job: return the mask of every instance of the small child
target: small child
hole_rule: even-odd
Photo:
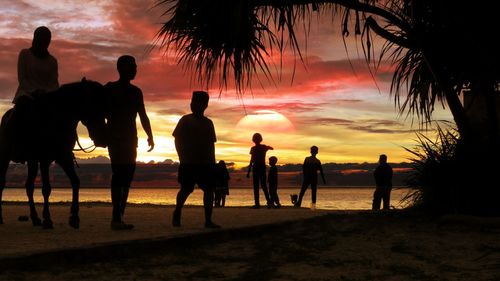
[[[320,160],[316,158],[319,150],[317,146],[312,146],[310,149],[311,156],[305,158],[303,165],[303,182],[297,202],[293,205],[296,207],[300,207],[302,202],[303,197],[309,185],[311,185],[312,197],[311,209],[314,210],[316,207],[317,180],[317,172],[319,171],[325,185],[326,181],[323,172],[322,166]]]
[[[226,195],[229,195],[229,187],[228,183],[230,179],[229,173],[227,169],[225,161],[221,160],[220,160],[216,166],[216,183],[214,201],[214,206],[217,207],[224,207],[225,203]]]
[[[260,133],[255,133],[252,138],[252,140],[255,144],[251,149],[250,153],[251,155],[250,163],[248,168],[247,177],[248,178],[250,177],[250,173],[253,167],[253,178],[254,198],[255,204],[252,208],[260,208],[259,191],[259,185],[261,186],[267,202],[267,205],[270,209],[271,203],[266,182],[266,154],[268,150],[273,150],[273,147],[262,144],[261,143],[263,139]]]
[[[277,191],[278,185],[278,170],[276,165],[278,160],[276,156],[271,156],[269,159],[269,165],[270,165],[268,177],[269,188],[270,200],[272,205],[276,208],[280,208],[281,206],[278,195]]]

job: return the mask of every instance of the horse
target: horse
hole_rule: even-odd
[[[70,226],[76,229],[80,227],[79,208],[79,196],[80,180],[75,170],[73,149],[78,141],[77,128],[79,121],[86,127],[90,137],[96,147],[106,147],[106,129],[104,95],[104,86],[98,82],[84,79],[80,81],[66,84],[54,91],[36,94],[32,97],[19,100],[14,107],[5,113],[0,124],[0,224],[3,223],[2,210],[2,193],[6,183],[6,175],[10,161],[23,163],[27,162],[28,174],[25,185],[29,204],[31,221],[34,226],[41,226],[46,229],[53,228],[49,207],[49,197],[51,193],[51,187],[49,177],[49,167],[54,161],[62,168],[70,181],[72,188],[72,199],[69,222]],[[42,182],[43,208],[43,223],[38,216],[33,197],[35,181],[38,171],[39,164]]]

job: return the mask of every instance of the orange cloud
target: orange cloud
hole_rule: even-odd
[[[61,83],[73,82],[84,77],[104,83],[118,79],[115,66],[116,60],[120,55],[129,54],[136,57],[138,64],[138,74],[134,83],[143,90],[147,109],[153,124],[153,130],[157,139],[157,149],[148,154],[143,133],[140,129],[139,159],[146,162],[152,160],[177,159],[171,134],[179,117],[189,112],[189,99],[193,90],[208,88],[211,98],[206,114],[214,120],[218,135],[217,156],[241,166],[248,162],[248,151],[251,145],[251,136],[256,129],[238,125],[239,121],[249,118],[255,112],[276,112],[286,117],[293,125],[294,131],[266,130],[265,139],[275,146],[274,154],[280,157],[280,163],[301,163],[312,143],[321,147],[321,158],[323,162],[335,161],[339,162],[372,161],[382,151],[390,155],[393,161],[404,161],[406,156],[401,146],[410,146],[413,142],[415,129],[405,120],[400,119],[388,94],[392,68],[384,64],[376,71],[370,72],[364,58],[355,47],[354,38],[347,38],[348,54],[334,25],[329,21],[312,22],[307,52],[303,52],[305,66],[288,50],[282,57],[275,53],[269,60],[276,80],[269,81],[257,74],[264,88],[256,81],[241,98],[230,84],[227,89],[220,89],[217,83],[210,85],[199,85],[190,73],[186,73],[183,65],[178,65],[174,56],[151,46],[162,21],[162,8],[153,8],[155,0],[111,0],[86,2],[84,10],[78,1],[49,0],[9,1],[0,7],[0,109],[5,110],[11,106],[11,100],[17,86],[17,55],[21,49],[29,47],[33,30],[39,25],[46,25],[53,31],[53,41],[49,50],[58,58]],[[440,119],[452,119],[446,111],[439,111]],[[106,150],[98,149],[95,155],[106,154]],[[264,121],[255,119],[254,123],[261,127]],[[85,143],[85,130],[80,130]],[[300,32],[297,38],[305,38]]]

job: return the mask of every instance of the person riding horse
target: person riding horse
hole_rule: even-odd
[[[96,146],[106,147],[107,141],[107,134],[104,110],[104,86],[97,82],[84,79],[82,81],[63,85],[57,90],[40,94],[29,100],[29,106],[38,110],[34,111],[25,111],[17,112],[19,118],[36,122],[29,127],[34,128],[33,135],[25,139],[24,146],[24,156],[28,166],[28,176],[26,182],[26,186],[30,209],[30,217],[34,225],[41,225],[45,228],[53,228],[49,207],[49,198],[51,191],[49,179],[49,166],[54,161],[61,166],[70,180],[73,191],[71,210],[70,225],[75,228],[79,228],[79,212],[78,197],[80,181],[75,171],[73,149],[77,141],[77,126],[80,121],[87,127],[90,137]],[[16,157],[15,148],[19,147],[16,143],[16,136],[13,132],[20,129],[25,131],[26,127],[18,128],[24,124],[17,123],[9,124],[12,120],[11,115],[16,109],[11,109],[4,114],[0,128],[0,223],[2,222],[1,209],[2,192],[6,182],[6,174],[10,161]],[[44,198],[43,223],[38,217],[33,198],[34,184],[38,170],[40,164],[42,183],[42,193]],[[6,130],[7,126],[14,130]]]

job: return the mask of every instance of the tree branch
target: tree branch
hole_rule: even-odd
[[[385,39],[398,45],[409,49],[413,49],[417,47],[415,45],[412,41],[401,36],[397,36],[378,25],[378,24],[371,16],[366,19],[366,25],[371,29],[378,35]]]
[[[276,7],[293,5],[326,4],[336,4],[342,6],[346,8],[355,10],[382,17],[392,24],[396,26],[402,30],[408,32],[411,28],[409,24],[394,14],[387,10],[383,8],[370,4],[361,2],[358,0],[335,0],[325,1],[317,0],[319,1],[311,0],[252,0],[251,3],[254,7],[271,6]]]

